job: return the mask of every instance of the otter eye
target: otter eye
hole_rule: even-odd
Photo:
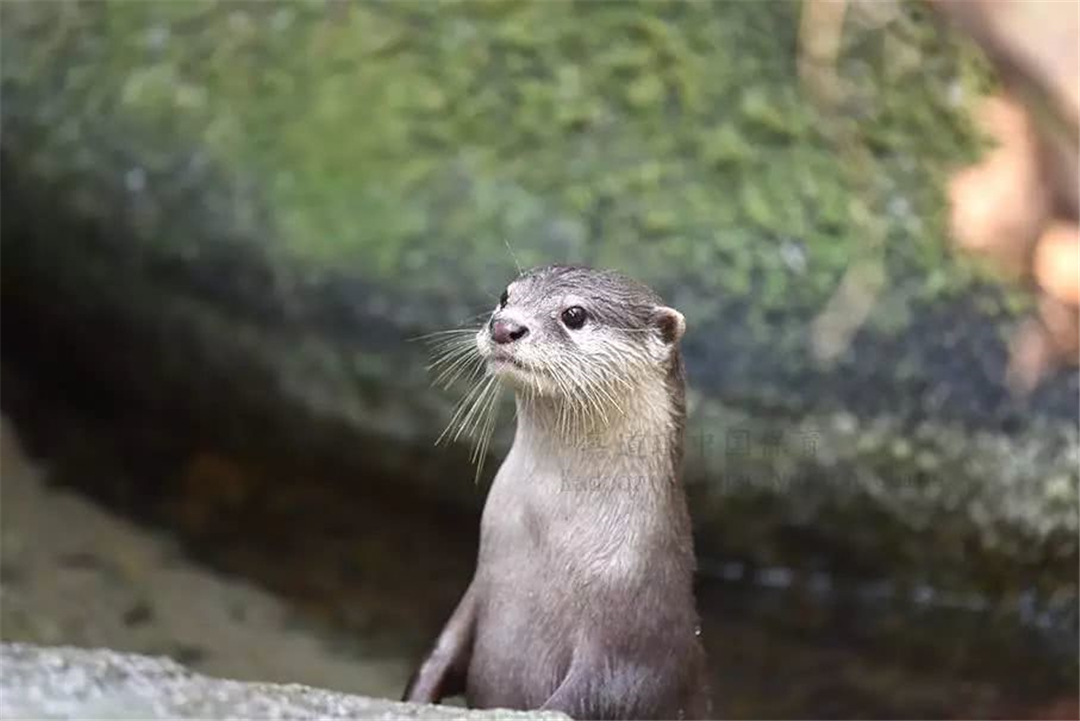
[[[562,312],[562,321],[568,328],[575,329],[581,328],[584,324],[587,318],[587,313],[584,308],[577,306],[572,306]]]
[[[508,301],[508,290],[504,289],[499,299],[500,308],[505,308]]]

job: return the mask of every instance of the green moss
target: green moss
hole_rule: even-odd
[[[128,173],[144,170],[150,184],[133,225],[150,252],[189,259],[217,252],[221,238],[240,239],[268,258],[279,288],[311,288],[344,276],[394,291],[398,298],[433,297],[446,316],[426,318],[434,326],[454,322],[487,304],[514,267],[508,242],[523,266],[565,260],[620,267],[678,298],[694,327],[709,335],[723,331],[725,357],[743,375],[727,374],[728,389],[768,381],[799,396],[817,365],[807,350],[807,329],[855,262],[886,276],[866,328],[891,338],[904,335],[924,309],[998,283],[949,248],[942,188],[949,171],[974,156],[978,145],[966,108],[987,85],[980,58],[912,4],[884,25],[848,23],[838,70],[845,92],[837,108],[821,107],[798,81],[798,3],[523,3],[251,5],[156,2],[3,6],[3,87],[27,94],[25,103],[6,103],[4,117],[35,128],[29,147],[47,176],[75,176],[73,198],[93,210],[103,176],[121,184]],[[996,291],[977,310],[995,320],[1024,311],[1023,293]],[[186,167],[219,167],[222,183],[193,187]]]
[[[869,150],[870,165],[846,169],[844,151],[819,130],[847,123],[848,108],[822,114],[803,95],[796,71],[798,3],[599,4],[559,2],[299,6],[145,2],[69,7],[37,63],[45,69],[61,51],[76,56],[75,70],[85,70],[60,99],[76,117],[90,108],[139,120],[164,140],[197,143],[222,164],[259,181],[280,232],[268,250],[308,268],[354,266],[373,277],[408,281],[443,263],[448,252],[466,264],[502,251],[505,238],[536,259],[616,257],[618,264],[658,282],[678,278],[739,299],[752,289],[737,277],[702,277],[695,246],[714,247],[738,267],[766,280],[761,303],[786,308],[789,296],[777,289],[796,281],[810,289],[796,294],[803,308],[820,306],[866,234],[849,209],[849,196],[865,196],[877,215],[890,200],[905,212],[882,222],[907,250],[890,255],[894,275],[936,271],[927,293],[944,293],[955,262],[946,252],[940,213],[942,175],[976,148],[962,108],[949,106],[950,91],[970,99],[985,82],[982,65],[913,7],[882,28],[848,27],[841,71],[860,114],[853,139]],[[775,261],[779,245],[793,239],[806,246],[808,278],[789,278]],[[577,223],[581,218],[591,230],[568,246],[552,241],[552,222]],[[44,26],[58,10],[19,7],[4,14]],[[653,272],[643,241],[670,245],[664,270]],[[416,255],[419,242],[439,245],[442,251]],[[23,72],[8,61],[4,78]],[[165,232],[156,241],[184,243]]]

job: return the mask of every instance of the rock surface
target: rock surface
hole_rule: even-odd
[[[372,608],[376,603],[352,596],[349,601],[357,626],[343,631],[301,615],[293,604],[250,580],[213,570],[193,560],[170,533],[128,520],[69,489],[55,485],[55,472],[29,458],[4,418],[0,418],[0,467],[4,468],[0,497],[0,641],[26,642],[44,646],[68,645],[173,658],[200,673],[245,681],[294,682],[373,697],[394,697],[401,694],[420,652],[393,632],[397,628]],[[394,598],[408,623],[426,619],[422,613]],[[385,576],[374,586],[390,585]]]
[[[41,647],[25,644],[1,644],[0,649],[0,715],[4,718],[93,719],[323,719],[465,719],[473,721],[488,719],[559,719],[568,717],[555,713],[468,710],[454,707],[416,705],[333,692],[295,684],[283,685],[222,680],[196,674],[170,659],[68,647]]]

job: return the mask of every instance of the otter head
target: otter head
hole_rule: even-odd
[[[487,324],[478,331],[475,343],[490,373],[526,398],[545,398],[599,411],[618,403],[645,383],[663,383],[679,363],[677,345],[686,327],[682,313],[664,305],[659,296],[645,285],[614,271],[565,266],[549,266],[525,272],[506,287]]]

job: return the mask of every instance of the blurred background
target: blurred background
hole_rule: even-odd
[[[471,578],[482,498],[513,428],[501,428],[479,484],[465,443],[434,447],[461,392],[432,387],[422,334],[476,322],[521,266],[567,261],[620,269],[651,284],[685,314],[690,398],[686,476],[699,549],[699,600],[719,711],[744,718],[1077,717],[1078,432],[1077,303],[1078,6],[1074,1],[802,2],[4,3],[0,5],[2,266],[0,636],[3,640],[93,646],[168,655],[206,673],[395,697]]]

